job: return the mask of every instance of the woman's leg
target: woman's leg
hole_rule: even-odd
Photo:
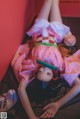
[[[50,17],[50,18],[51,23],[53,21],[57,21],[61,23],[62,23],[62,20],[60,11],[59,6],[59,1],[61,0],[52,0],[51,12]]]
[[[44,0],[43,6],[42,7],[38,16],[38,18],[42,18],[48,20],[48,19],[50,12],[52,1],[53,0]]]

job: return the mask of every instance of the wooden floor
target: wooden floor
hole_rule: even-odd
[[[54,119],[80,119],[80,102],[76,103],[72,105],[62,109],[58,112]],[[11,88],[14,88],[17,92],[18,82],[16,80],[16,79],[13,72],[11,68],[9,66],[9,68],[0,85],[0,94]],[[65,24],[71,27],[71,29],[72,33],[76,36],[77,40],[77,41],[76,45],[78,50],[80,47],[80,18],[63,18],[63,20],[64,24]],[[16,107],[12,108],[9,112],[8,110],[8,119],[27,119],[26,115],[19,101],[18,102],[15,106]]]

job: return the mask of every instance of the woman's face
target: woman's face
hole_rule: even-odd
[[[42,81],[46,81],[46,82],[51,80],[53,77],[53,71],[50,69],[46,67],[41,67],[38,72],[37,74],[37,78]]]

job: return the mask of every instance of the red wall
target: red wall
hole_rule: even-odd
[[[67,16],[67,17],[80,17],[80,0],[61,0],[60,4],[61,14],[62,16]],[[36,0],[36,13],[38,13],[43,2],[43,0],[39,0],[39,1],[38,0]],[[40,1],[40,2],[39,2]]]
[[[26,29],[28,29],[33,19],[35,12],[35,0],[0,0],[0,80],[2,79],[6,72],[11,60],[13,57],[18,47],[22,41],[24,34]]]
[[[25,29],[27,30],[30,26],[32,22],[34,17],[36,14],[35,10],[36,0],[27,0],[26,15],[25,16]]]
[[[27,15],[28,11],[28,0],[0,0],[0,80],[2,79],[4,75],[7,70],[9,64],[13,56],[16,51],[16,50],[20,44],[22,40],[24,33],[25,26],[27,24],[27,20],[25,25],[25,17]]]
[[[6,72],[11,60],[13,57],[16,51],[22,40],[24,35],[24,31],[29,28],[30,25],[32,21],[34,16],[37,14],[38,14],[39,11],[43,2],[43,0],[38,0],[40,1],[36,0],[0,0],[0,80],[1,80]],[[77,5],[77,3],[69,3],[71,4],[65,3],[61,3],[61,11],[63,16],[80,16],[80,1]]]
[[[73,0],[73,2],[71,2],[68,0],[68,3],[67,0],[66,1],[64,0],[66,2],[61,2],[60,6],[61,10],[61,12],[62,16],[75,17],[80,17],[80,0]]]

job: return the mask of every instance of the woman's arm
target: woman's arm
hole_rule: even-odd
[[[78,94],[80,93],[80,79],[78,78],[76,78],[76,79],[73,86],[70,90],[71,91],[67,92],[67,94],[57,101],[49,104],[45,107],[44,108],[45,112],[41,115],[41,118],[45,118],[43,117],[48,118],[54,117],[55,113],[56,114],[60,107],[61,107],[66,103],[72,99]],[[48,113],[49,113],[49,114],[48,115]]]
[[[26,88],[29,82],[24,81],[26,80],[21,80],[20,84],[18,88],[18,92],[20,100],[23,106],[23,107],[25,110],[29,118],[30,119],[38,119],[35,115],[32,109],[28,96],[26,90]]]
[[[73,87],[69,90],[71,91],[67,92],[68,93],[59,100],[57,102],[60,106],[60,107],[64,105],[66,103],[72,99],[78,94],[80,93],[80,79],[78,78],[76,78],[75,82],[74,80],[74,84]]]

